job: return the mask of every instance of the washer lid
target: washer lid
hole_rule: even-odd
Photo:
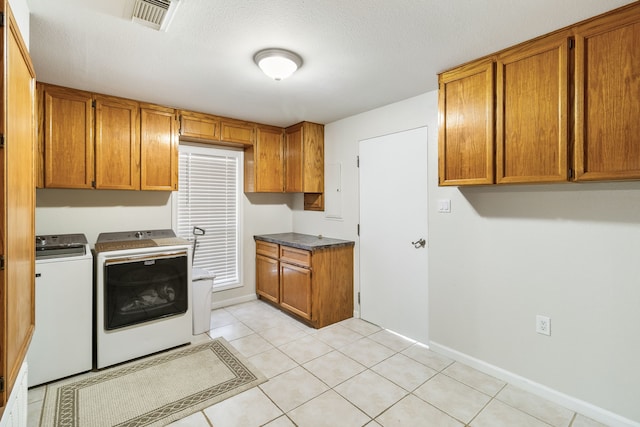
[[[57,258],[79,256],[87,254],[87,240],[85,234],[61,234],[59,235],[39,235],[35,237],[35,249],[36,259]]]
[[[175,238],[176,236],[175,232],[171,229],[161,229],[157,230],[139,230],[119,232],[106,232],[98,234],[97,243],[120,241],[136,241],[157,239],[164,238]]]
[[[53,234],[51,235],[39,235],[35,236],[36,246],[37,249],[43,248],[44,249],[58,247],[66,247],[84,245],[88,243],[85,234]]]

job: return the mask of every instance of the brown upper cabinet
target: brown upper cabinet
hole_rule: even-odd
[[[597,180],[640,179],[640,110],[635,94],[640,93],[640,80],[635,78],[640,72],[640,3],[635,3],[439,74],[439,185],[462,185],[559,182]]]
[[[263,125],[258,125],[256,129],[256,140],[254,145],[245,149],[244,162],[244,170],[245,176],[244,180],[245,192],[269,192],[282,193],[284,189],[283,140],[283,128]]]
[[[178,140],[242,148],[245,152],[245,192],[304,193],[304,209],[309,210],[324,210],[324,125],[305,122],[286,128],[265,125],[185,110],[181,110],[41,83],[38,83],[39,113],[39,155],[38,186],[46,188],[77,188],[122,189],[173,191],[178,187]]]
[[[95,189],[104,189],[135,190],[140,188],[140,156],[139,133],[139,106],[137,102],[118,98],[99,95],[92,95],[95,102]]]
[[[496,67],[497,96],[496,101],[496,183],[560,182],[568,180],[567,152],[568,148],[568,56],[569,34],[564,32],[503,52],[497,56]]]
[[[263,125],[257,125],[255,146],[245,149],[245,192],[271,192],[304,193],[305,210],[323,210],[324,174],[324,129],[323,125],[307,122],[303,122],[285,129]]]
[[[253,123],[206,114],[183,110],[179,110],[180,122],[180,140],[204,143],[211,143],[219,145],[228,145],[242,147],[253,146],[256,132],[256,125]]]
[[[490,184],[494,182],[494,65],[492,60],[482,60],[439,75],[439,108],[440,112],[439,137],[439,185],[459,185]]]
[[[215,116],[182,110],[179,111],[180,123],[180,137],[181,139],[206,142],[209,141],[219,141],[220,137],[220,118]]]
[[[636,2],[627,7],[575,27],[575,66],[576,70],[575,87],[575,155],[574,159],[575,177],[576,181],[631,179],[640,179],[640,103],[638,99],[640,92],[640,3]]]
[[[96,94],[42,83],[38,83],[39,107],[39,131],[40,151],[39,186],[46,188],[84,188],[134,190],[177,190],[177,155],[175,110],[140,103],[131,100]]]
[[[91,93],[37,83],[37,90],[39,101],[39,138],[42,160],[39,174],[40,186],[47,188],[92,188],[94,179],[94,114],[92,105],[93,99]]]
[[[140,113],[141,165],[141,181],[140,186],[141,190],[151,190],[172,191],[178,189],[178,157],[177,124],[175,110],[169,108],[148,104],[141,104]]]
[[[285,192],[304,192],[304,210],[324,211],[324,125],[308,122],[303,122],[285,129],[285,150],[284,148],[286,178],[285,183]]]
[[[235,143],[241,144],[243,146],[250,146],[254,144],[255,130],[255,124],[231,119],[222,119],[220,124],[221,128],[221,134],[220,138],[222,142]]]
[[[324,193],[324,126],[308,122],[303,122],[285,129],[285,138],[284,153],[286,178],[285,179],[285,192]]]

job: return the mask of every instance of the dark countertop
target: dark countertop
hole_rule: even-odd
[[[319,236],[296,233],[277,233],[279,234],[255,235],[254,239],[283,245],[311,251],[324,248],[344,246],[353,246],[356,242]]]

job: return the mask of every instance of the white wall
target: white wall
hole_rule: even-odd
[[[171,205],[170,192],[103,190],[89,190],[39,189],[36,193],[36,234],[57,234],[84,233],[93,248],[99,233],[105,232],[126,231],[142,229],[164,229],[171,228]]]
[[[30,30],[30,22],[28,5],[26,0],[9,0],[9,3],[21,33],[21,35],[28,49],[30,40],[29,36]]]
[[[171,192],[138,191],[39,189],[36,195],[36,234],[54,234],[85,233],[92,248],[99,233],[104,232],[159,229],[172,228]],[[222,306],[255,298],[255,244],[252,237],[256,234],[265,234],[292,231],[292,209],[291,195],[252,194],[243,196],[244,220],[242,234],[243,249],[242,256],[242,287],[215,293],[213,297],[214,306]]]
[[[431,198],[451,198],[453,214],[437,214],[431,219],[430,286],[430,317],[432,341],[520,375],[541,384],[640,422],[640,367],[640,285],[640,183],[594,183],[457,189],[439,189],[434,185],[430,186]],[[551,317],[551,337],[536,334],[534,328],[536,313]]]
[[[430,93],[326,125],[325,130],[325,157],[327,163],[341,163],[343,172],[343,221],[326,220],[322,213],[302,211],[300,198],[295,200],[293,231],[357,240],[355,228],[358,221],[358,173],[355,162],[359,140],[427,124],[429,131],[429,281],[430,343],[433,348],[485,364],[535,383],[552,389],[547,395],[570,396],[569,403],[584,409],[594,405],[591,415],[614,420],[615,414],[640,422],[640,261],[640,182],[515,186],[489,186],[477,188],[437,187],[437,92]],[[551,316],[551,337],[535,333],[535,314]],[[452,214],[438,214],[435,208],[439,199],[451,199]],[[356,286],[358,282],[358,245],[356,244]]]
[[[292,231],[292,204],[291,195],[283,194],[246,194],[244,198],[243,209],[244,220],[242,233],[243,247],[242,265],[243,277],[243,287],[219,292],[213,295],[213,307],[219,307],[248,300],[255,299],[255,246],[254,235],[288,232]]]
[[[332,198],[341,198],[342,220],[326,218],[324,212],[307,212],[302,210],[302,196],[297,197],[294,205],[293,228],[295,232],[352,240],[356,242],[354,249],[354,292],[356,296],[359,289],[359,245],[357,233],[357,225],[359,221],[359,182],[356,158],[358,154],[358,144],[361,140],[419,127],[427,125],[429,144],[435,143],[437,136],[437,104],[435,91],[332,123],[325,125],[325,168],[330,164],[340,164],[342,173],[341,190],[338,194],[326,188],[326,204],[334,203]],[[359,307],[355,307],[355,313],[359,312]]]

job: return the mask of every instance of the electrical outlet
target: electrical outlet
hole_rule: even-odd
[[[536,331],[537,333],[550,336],[551,334],[551,327],[550,323],[551,319],[549,317],[541,315],[536,315]]]

